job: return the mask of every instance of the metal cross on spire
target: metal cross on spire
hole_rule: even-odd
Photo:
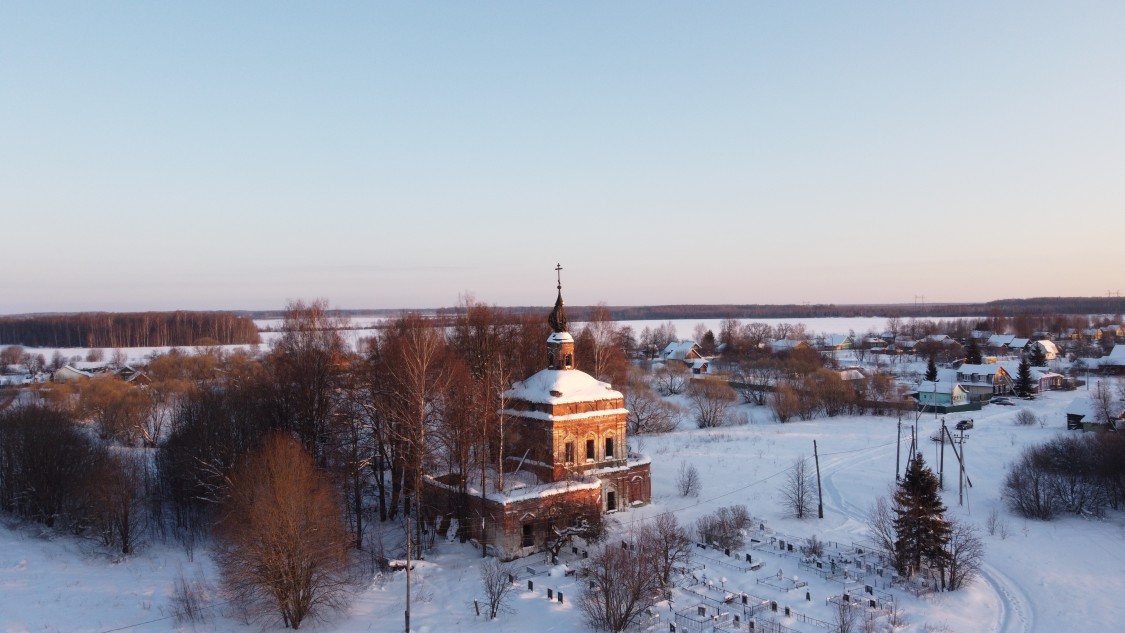
[[[561,291],[561,269],[562,271],[561,263],[557,263],[555,268],[557,275],[557,289]]]

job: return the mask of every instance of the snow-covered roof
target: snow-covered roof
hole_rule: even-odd
[[[544,369],[524,380],[513,384],[512,388],[504,393],[505,398],[516,399],[543,404],[560,404],[623,398],[623,394],[613,389],[609,383],[603,382],[579,370],[564,370]]]
[[[1029,343],[1031,339],[1025,338],[1014,338],[1008,343],[1008,347],[1012,349],[1022,349],[1026,347]]]
[[[696,342],[689,340],[683,341],[674,341],[668,344],[662,353],[663,358],[670,360],[685,360],[697,346]]]
[[[1059,352],[1057,345],[1053,341],[1049,340],[1040,340],[1035,343],[1040,346],[1046,354],[1053,354],[1057,356]]]
[[[1069,415],[1085,416],[1087,422],[1094,421],[1096,417],[1095,408],[1093,403],[1089,397],[1083,395],[1075,398],[1066,408],[1065,413]]]
[[[1110,353],[1105,357],[1099,359],[1099,365],[1125,365],[1125,345],[1120,344],[1116,344]]]
[[[1016,336],[1012,335],[994,334],[988,338],[987,345],[992,346],[999,347],[1010,344],[1015,337]]]
[[[1045,368],[1041,367],[1030,366],[1029,374],[1032,380],[1037,382],[1045,378],[1061,377],[1059,373],[1052,372]],[[997,365],[1003,366],[1006,372],[1010,375],[1014,377],[1018,375],[1019,362],[1004,362]]]
[[[794,339],[780,339],[772,341],[769,343],[771,350],[776,351],[792,350],[803,345],[807,345],[806,341]]]
[[[925,340],[929,342],[943,342],[951,338],[945,334],[930,334],[925,337]]]
[[[72,374],[78,376],[90,378],[95,375],[91,372],[76,368],[70,365],[67,365],[62,367],[55,372],[57,375],[61,373],[65,375],[68,374]]]
[[[573,343],[574,339],[569,332],[564,331],[562,332],[553,332],[547,339],[549,343]]]
[[[977,365],[973,365],[966,363],[957,368],[957,373],[978,373],[982,376],[993,376],[997,371],[1002,370],[1009,371],[1002,365],[996,363]]]
[[[959,383],[953,382],[943,382],[921,381],[916,389],[920,393],[934,393],[951,394],[958,389],[966,391]]]

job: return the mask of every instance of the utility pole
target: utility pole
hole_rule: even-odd
[[[901,471],[900,467],[901,453],[901,415],[897,425],[896,459],[896,482],[901,479]]]
[[[405,516],[406,530],[406,598],[405,621],[405,633],[410,633],[411,574],[411,559],[412,551],[411,528],[411,518],[408,511]],[[413,511],[413,503],[407,506]]]
[[[814,438],[814,461],[816,466],[818,490],[818,518],[822,519],[824,518],[823,505],[821,480],[817,447],[817,443]]]
[[[945,420],[944,416],[941,420],[941,427],[940,438],[941,442],[939,464],[939,489],[944,490],[943,476],[944,470],[944,446],[946,439],[946,429]]]

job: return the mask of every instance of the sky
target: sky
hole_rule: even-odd
[[[1123,290],[1121,236],[1125,234],[1125,2],[573,2],[277,3],[0,2],[0,314],[87,310],[278,309],[289,300],[323,298],[339,308],[423,308],[455,305],[463,295],[495,305],[550,305],[558,262],[568,304],[806,303],[953,302],[1039,296],[1094,296]]]

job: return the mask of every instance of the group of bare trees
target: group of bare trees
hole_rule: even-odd
[[[637,623],[647,608],[666,595],[673,583],[673,575],[676,569],[686,567],[691,558],[692,544],[688,531],[680,525],[673,514],[666,513],[657,516],[639,528],[631,543],[626,542],[620,547],[609,545],[592,557],[586,566],[589,584],[579,598],[579,607],[586,621],[594,630],[618,632],[627,630]]]
[[[266,355],[228,354],[215,347],[190,355],[174,351],[150,360],[144,386],[112,376],[40,386],[32,394],[33,405],[7,406],[0,414],[0,511],[87,536],[127,554],[148,538],[178,539],[189,552],[206,541],[215,544],[227,589],[252,617],[272,613],[293,629],[322,608],[337,603],[347,580],[348,550],[376,549],[372,530],[382,533],[377,547],[406,547],[405,531],[413,557],[423,557],[438,532],[456,525],[463,538],[480,517],[470,515],[470,490],[504,484],[503,391],[545,366],[544,342],[551,331],[543,315],[500,310],[466,299],[454,315],[439,322],[410,313],[386,322],[376,336],[354,349],[341,338],[341,323],[324,301],[290,303],[281,337]],[[628,392],[625,346],[631,333],[614,325],[603,306],[576,335],[578,367]],[[439,474],[457,489],[455,508],[438,507],[425,496],[424,477]],[[637,425],[654,429],[666,424],[664,405],[656,405]],[[195,335],[206,333],[196,320],[182,320]],[[588,523],[583,535],[605,528]],[[315,531],[316,544],[300,541]],[[115,322],[93,319],[102,328]]]
[[[1109,509],[1118,510],[1125,505],[1125,440],[1120,433],[1107,432],[1081,435],[1061,435],[1042,444],[1027,447],[1007,472],[1002,488],[1002,495],[1010,510],[1026,518],[1049,520],[1064,512],[1087,516],[1102,516]]]
[[[92,537],[109,548],[128,555],[135,549],[146,528],[144,502],[151,495],[154,478],[151,467],[144,457],[114,451],[82,430],[74,419],[64,412],[40,405],[29,405],[0,411],[0,510],[26,520]]]

